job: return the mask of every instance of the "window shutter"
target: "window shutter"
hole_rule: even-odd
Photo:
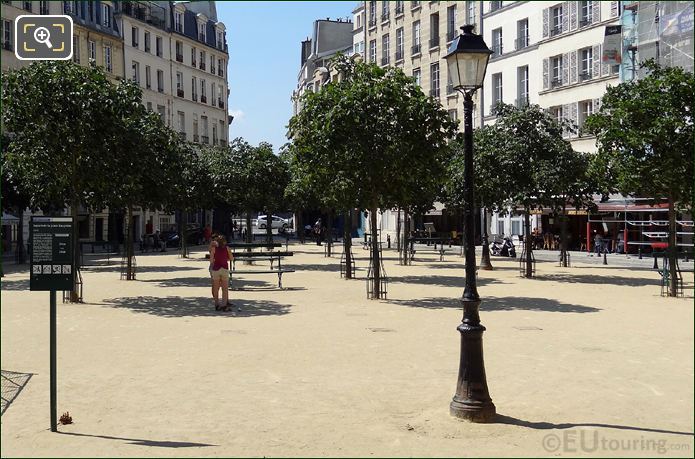
[[[563,105],[562,106],[562,121],[570,121],[571,119],[571,106],[575,104],[565,104]],[[568,129],[564,126],[563,129],[562,133],[563,137],[569,137],[570,133]]]
[[[611,9],[610,16],[612,18],[617,17],[619,14],[619,2],[617,1],[611,1],[610,4]]]
[[[601,65],[601,46],[602,45],[598,44],[593,46],[592,53],[592,78],[596,78],[600,77]]]
[[[575,129],[578,125],[578,102],[575,102],[571,104],[570,103],[571,111],[570,119]]]
[[[601,1],[593,1],[592,4],[592,21],[593,23],[597,23],[601,21]]]
[[[578,79],[578,75],[577,54],[577,50],[573,50],[575,51],[570,52],[570,83],[576,83]]]
[[[545,38],[549,36],[549,10],[550,9],[547,8],[543,9],[543,37]]]
[[[597,98],[593,100],[593,108],[592,106],[593,113],[597,113],[600,109],[601,103],[601,99],[599,98]]]
[[[569,3],[571,2],[564,2],[562,5],[562,20],[561,29],[563,33],[568,31],[569,29]]]
[[[570,53],[566,53],[562,55],[562,84],[565,85],[570,83]]]
[[[577,14],[578,4],[575,0],[569,3],[570,9],[569,13],[570,15],[570,19],[569,26],[570,30],[574,30],[577,29],[578,25]]]
[[[544,57],[543,62],[543,89],[548,89],[549,85],[549,59]]]

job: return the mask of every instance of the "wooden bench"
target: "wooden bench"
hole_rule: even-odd
[[[233,253],[234,256],[232,262],[232,270],[234,270],[236,261],[245,261],[268,260],[271,262],[271,270],[276,260],[278,264],[278,269],[281,269],[281,259],[284,257],[293,256],[293,252],[279,251],[277,252],[237,252]]]
[[[269,270],[231,270],[229,279],[230,285],[230,290],[232,287],[232,278],[234,274],[278,274],[278,288],[283,290],[282,283],[282,274],[296,271],[293,269],[271,269]]]

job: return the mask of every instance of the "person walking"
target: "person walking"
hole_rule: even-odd
[[[316,242],[318,246],[322,246],[321,242],[322,236],[321,231],[322,233],[322,227],[321,218],[318,218],[314,226],[313,230],[316,238]]]
[[[220,311],[229,311],[231,305],[228,298],[229,280],[229,262],[234,258],[231,249],[227,246],[226,239],[220,234],[216,239],[214,244],[210,243],[210,257],[212,288],[212,294],[215,305],[215,310]],[[220,287],[222,290],[222,299],[220,302],[219,293]]]
[[[599,233],[595,230],[594,229],[595,234],[594,239],[595,244],[595,248],[594,249],[597,256],[600,256],[603,250],[603,237],[601,233]]]

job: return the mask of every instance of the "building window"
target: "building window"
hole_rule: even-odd
[[[561,55],[559,55],[551,58],[551,87],[556,87],[562,85],[562,74],[563,60]]]
[[[413,77],[415,81],[416,84],[421,87],[421,72],[420,68],[417,68],[413,70]]]
[[[475,2],[473,1],[468,1],[467,4],[466,16],[466,20],[467,24],[474,24],[477,22],[475,16]]]
[[[430,96],[432,97],[439,98],[440,94],[440,74],[439,63],[433,63],[430,67]]]
[[[516,106],[521,108],[528,105],[529,101],[529,66],[522,66],[517,68],[517,101]]]
[[[213,75],[214,74],[216,73],[215,64],[215,58],[212,54],[210,57],[210,71]]]
[[[403,27],[396,30],[396,61],[403,60],[404,56],[404,31]]]
[[[206,42],[206,24],[204,23],[200,23],[199,26],[199,40],[203,42]]]
[[[490,1],[489,4],[489,12],[492,12],[497,10],[501,8],[502,6],[502,1]]]
[[[376,40],[371,40],[369,44],[369,62],[374,63],[376,63],[377,50],[376,47]]]
[[[133,60],[132,65],[132,79],[136,84],[140,85],[139,70],[139,63]]]
[[[45,15],[49,14],[49,10],[48,3],[47,1],[40,1],[39,4],[40,15]]]
[[[214,82],[212,83],[211,84],[211,105],[215,105],[216,101],[216,86]]]
[[[517,31],[516,48],[517,50],[525,48],[529,45],[528,20],[529,19],[525,19],[517,21]]]
[[[194,113],[193,124],[193,141],[198,143],[199,139],[199,134],[198,123],[197,114]]]
[[[76,63],[80,64],[80,43],[79,36],[74,35],[76,36],[73,36],[73,55],[72,60]]]
[[[389,56],[390,52],[389,45],[390,38],[389,34],[384,34],[382,37],[382,54],[381,65],[385,65],[389,64]]]
[[[381,21],[385,21],[389,19],[389,2],[387,1],[382,1],[382,10]]]
[[[197,80],[198,79],[194,76],[193,76],[191,81],[192,83],[192,99],[193,101],[197,101],[198,99]]]
[[[503,92],[502,73],[497,73],[492,75],[492,105],[490,109],[490,114],[493,115],[495,114],[495,108],[497,104],[503,102]]]
[[[218,143],[217,132],[217,127],[214,119],[212,122],[212,141],[213,145],[216,145]]]
[[[396,16],[400,15],[404,13],[404,2],[401,0],[397,0],[395,3],[395,14]]]
[[[452,121],[457,122],[458,120],[457,110],[455,109],[449,109],[448,112],[449,116]]]
[[[191,66],[195,67],[196,65],[197,49],[194,47],[192,47],[191,50]]]
[[[224,97],[224,89],[222,85],[218,85],[219,91],[218,101],[218,105],[220,108],[224,108],[223,102],[222,98]]]
[[[593,51],[591,47],[587,47],[580,50],[580,60],[581,58],[579,78],[581,82],[592,78],[593,58]]]
[[[165,106],[161,105],[157,105],[157,111],[160,116],[161,121],[166,124],[166,110]]]
[[[3,49],[8,50],[12,50],[12,21],[3,19],[2,22],[3,27],[3,31],[2,35],[3,37]]]
[[[164,92],[164,72],[161,70],[157,70],[157,88],[160,93]]]
[[[180,133],[185,133],[185,113],[181,111],[177,111],[178,125],[178,129]]]
[[[151,48],[151,39],[150,32],[146,31],[144,33],[144,48],[145,52],[150,52]]]
[[[136,27],[132,27],[131,42],[132,47],[137,48],[139,47],[139,29]]]
[[[430,15],[430,48],[434,48],[439,46],[439,13],[435,13]]]
[[[106,71],[111,72],[112,72],[113,69],[112,64],[112,50],[111,46],[104,45],[104,63]]]
[[[63,4],[63,10],[64,14],[71,14],[72,12],[73,6],[71,1],[64,1]]]
[[[175,31],[181,33],[185,32],[184,31],[183,26],[183,13],[177,11],[177,12],[174,13],[174,21]]]
[[[369,6],[369,26],[371,27],[376,25],[376,1],[370,1]]]
[[[560,34],[562,30],[563,14],[562,5],[555,6],[551,10],[552,19],[550,36],[554,36]]]
[[[208,130],[208,120],[207,116],[201,116],[202,128],[202,136],[201,141],[206,144],[209,143]]]
[[[146,84],[146,89],[151,89],[151,68],[150,66],[146,66],[145,70]]]
[[[502,28],[497,28],[492,31],[492,50],[493,52],[492,57],[497,57],[503,54],[502,42]]]
[[[183,43],[180,41],[176,41],[175,45],[176,53],[176,61],[181,62],[183,62]]]
[[[205,70],[206,68],[206,52],[204,51],[200,51],[200,56],[199,67],[201,70]]]
[[[201,103],[207,103],[206,88],[206,80],[201,78],[200,82],[201,82],[200,86],[201,90],[200,95],[200,99]]]
[[[578,126],[581,130],[587,118],[594,113],[593,100],[586,100],[584,101],[580,101],[578,105],[579,105],[578,122]]]
[[[158,57],[162,57],[162,52],[163,48],[162,43],[162,37],[157,36],[156,39],[156,54]]]
[[[218,76],[223,77],[224,75],[224,70],[223,72],[225,62],[221,59],[218,59]]]
[[[218,49],[224,49],[224,34],[222,31],[218,31],[217,34],[217,45]]]
[[[94,3],[90,1],[88,1],[87,4],[87,9],[88,17],[90,22],[94,22],[95,18],[94,17]]]
[[[580,17],[579,26],[582,27],[588,25],[592,23],[593,11],[593,1],[580,1],[579,3],[580,13]]]
[[[456,36],[456,5],[454,5],[447,7],[447,42],[453,41]]]
[[[420,1],[411,1],[411,9],[414,9],[420,7]]]
[[[93,41],[88,41],[89,60],[91,65],[96,65],[96,43]]]
[[[183,75],[180,71],[176,73],[177,94],[178,97],[184,97],[183,80]]]
[[[146,106],[148,111],[152,111],[152,102],[150,101],[149,100],[146,104]]]
[[[413,30],[412,34],[413,38],[412,54],[414,55],[421,52],[421,30],[420,21],[418,20],[413,22]]]
[[[225,140],[224,131],[225,131],[224,126],[224,121],[220,119],[219,124],[220,140],[220,144],[222,145],[226,144]]]
[[[102,25],[105,27],[110,28],[111,26],[111,6],[103,3],[101,4],[102,8]]]

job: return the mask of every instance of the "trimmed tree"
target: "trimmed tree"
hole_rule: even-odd
[[[604,192],[619,192],[623,194],[651,198],[655,201],[663,199],[668,200],[668,253],[670,276],[672,280],[676,279],[677,258],[676,215],[679,210],[693,210],[693,118],[692,103],[695,90],[695,75],[679,67],[663,68],[651,60],[641,64],[650,71],[645,78],[609,87],[602,99],[601,109],[586,121],[586,131],[596,135],[599,152],[597,168],[603,177]],[[669,296],[677,296],[677,285],[673,280],[670,284]]]

